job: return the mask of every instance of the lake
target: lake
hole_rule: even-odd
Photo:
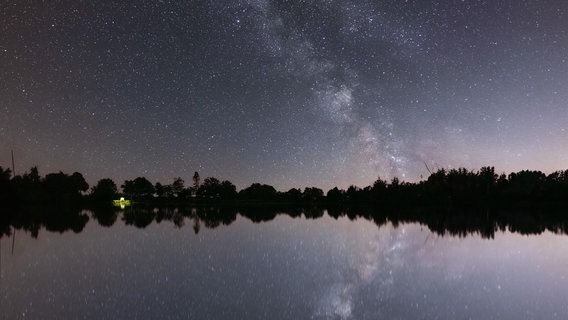
[[[564,319],[568,313],[568,236],[547,231],[534,235],[523,235],[504,230],[495,231],[492,240],[473,232],[461,237],[434,233],[420,223],[383,223],[379,226],[363,218],[331,217],[325,212],[320,218],[308,219],[303,215],[274,214],[266,221],[258,223],[238,214],[223,222],[213,224],[173,212],[168,219],[157,219],[155,212],[141,223],[133,223],[126,213],[119,213],[102,227],[93,217],[93,212],[85,210],[81,214],[90,218],[84,226],[73,231],[53,232],[40,229],[36,239],[22,229],[1,238],[0,307],[2,319],[350,319]]]

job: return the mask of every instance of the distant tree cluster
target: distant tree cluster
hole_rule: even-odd
[[[507,175],[495,173],[494,167],[484,167],[477,171],[471,171],[463,168],[447,170],[441,169],[431,173],[427,179],[416,183],[402,182],[397,177],[388,182],[379,178],[371,185],[363,188],[351,186],[345,190],[334,188],[324,194],[323,190],[313,187],[301,189],[293,188],[285,192],[280,192],[270,185],[255,183],[238,192],[234,184],[229,181],[210,177],[201,180],[198,172],[194,172],[192,186],[185,186],[185,181],[180,177],[175,177],[171,184],[153,183],[144,177],[138,177],[132,180],[126,180],[120,187],[110,178],[101,179],[91,189],[81,174],[77,172],[70,175],[61,172],[48,174],[44,177],[40,177],[37,166],[20,176],[12,177],[11,170],[0,167],[0,200],[5,204],[36,204],[75,205],[87,203],[109,205],[113,199],[123,196],[135,202],[162,205],[189,205],[203,203],[267,203],[351,205],[390,206],[414,206],[427,205],[450,206],[484,206],[535,203],[566,203],[568,199],[568,170],[554,172],[548,175],[538,171],[525,170]]]
[[[488,206],[499,205],[506,206],[539,203],[559,204],[568,202],[568,170],[555,172],[546,175],[540,171],[533,171],[525,170],[507,175],[503,174],[499,175],[495,173],[494,167],[483,167],[478,171],[471,171],[463,168],[447,170],[440,169],[432,173],[427,180],[416,183],[401,182],[397,177],[389,183],[379,178],[370,186],[361,189],[351,185],[346,191],[335,188],[327,192],[327,200],[335,203],[358,204],[365,203],[382,206],[428,205],[468,207],[473,206]]]
[[[236,187],[229,181],[221,181],[213,177],[205,178],[202,183],[199,174],[195,172],[192,186],[186,187],[183,179],[179,177],[174,178],[173,183],[164,185],[158,182],[154,184],[142,176],[132,180],[126,180],[122,185],[122,194],[126,197],[135,201],[142,202],[153,202],[165,204],[173,203],[177,204],[201,201],[231,201],[236,199],[237,195]]]
[[[11,170],[0,167],[0,201],[4,204],[33,203],[55,203],[63,205],[72,205],[81,204],[83,199],[83,194],[88,190],[89,186],[81,173],[75,172],[70,175],[61,172],[48,174],[44,177],[40,177],[37,167],[31,168],[30,172],[25,174],[12,177]]]

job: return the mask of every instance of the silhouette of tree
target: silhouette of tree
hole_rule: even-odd
[[[549,201],[561,201],[564,199],[568,199],[568,170],[563,171],[556,171],[548,175],[546,179],[545,193],[548,197]]]
[[[302,201],[302,191],[293,187],[286,192],[282,194],[282,199],[287,202],[296,203],[298,203]]]
[[[324,196],[323,190],[313,187],[306,187],[302,195],[302,200],[306,202],[317,202],[322,200]]]
[[[240,191],[239,194],[240,199],[246,200],[269,201],[277,201],[278,197],[278,193],[274,187],[264,184],[254,183],[250,186]]]
[[[237,195],[236,186],[228,180],[225,180],[221,182],[221,186],[220,195],[221,199],[226,200],[233,200],[235,199]]]
[[[164,196],[166,198],[172,198],[174,195],[172,188],[173,187],[169,184],[163,186]]]
[[[43,182],[48,201],[58,204],[76,204],[80,202],[81,198],[81,192],[88,190],[88,185],[83,177],[80,173],[76,172],[69,176],[61,172],[57,173],[53,173],[46,175]]]
[[[163,185],[161,183],[157,182],[156,182],[154,186],[154,189],[157,197],[159,198],[163,198],[165,195],[165,189]]]
[[[192,194],[192,187],[188,187],[190,188],[184,188],[179,194],[179,199],[183,199],[185,200],[191,198]]]
[[[360,188],[353,185],[352,185],[350,186],[349,186],[345,193],[345,197],[347,202],[352,203],[359,203],[364,202],[364,199],[362,199],[362,193]]]
[[[151,196],[154,192],[155,191],[153,185],[150,181],[143,177],[139,177],[134,180],[134,184],[138,194],[143,197],[147,197]]]
[[[57,173],[53,173],[45,175],[44,184],[48,193],[55,194],[61,194],[65,193],[66,189],[69,189],[69,185],[67,179],[67,175],[61,172]]]
[[[211,199],[220,197],[220,193],[221,183],[217,178],[211,177],[207,177],[199,187],[197,190],[197,196],[201,197],[202,198],[207,198]]]
[[[175,177],[173,182],[171,186],[171,189],[174,197],[181,197],[184,189],[184,183],[185,183],[183,179],[179,177]]]
[[[30,169],[30,173],[29,174],[27,173],[24,174],[24,178],[28,179],[31,183],[35,184],[39,184],[41,182],[41,178],[39,174],[39,171],[36,165]]]
[[[0,182],[5,182],[10,181],[12,174],[11,170],[8,168],[5,169],[0,166]]]
[[[24,202],[35,203],[43,202],[45,197],[44,187],[43,182],[39,174],[37,167],[32,167],[29,173],[27,172],[21,176],[17,176],[13,178],[12,182],[16,192],[18,201]]]
[[[490,190],[496,186],[497,182],[498,176],[495,172],[495,168],[486,166],[481,168],[478,174],[483,187],[485,187],[487,191]]]
[[[384,202],[387,192],[387,182],[379,177],[378,177],[376,181],[373,184],[370,191],[371,191],[371,195],[373,202],[380,203]]]
[[[15,200],[15,192],[14,187],[11,181],[11,169],[3,169],[0,165],[0,202],[5,205],[14,204]],[[0,215],[5,217],[6,213],[0,214]]]
[[[523,170],[516,173],[511,173],[508,178],[508,182],[506,188],[506,193],[514,198],[528,200],[530,199],[535,200],[539,199],[543,194],[544,187],[546,180],[546,175],[540,171],[535,171]]]
[[[122,187],[124,194],[131,198],[136,200],[149,199],[153,194],[155,190],[153,184],[144,177],[138,177],[133,180],[127,180],[123,183]]]
[[[92,200],[97,203],[102,204],[106,204],[110,205],[112,200],[117,198],[118,191],[117,186],[113,180],[109,178],[105,178],[98,181],[96,185],[92,188],[91,195]]]
[[[328,202],[335,203],[339,203],[344,201],[345,199],[345,191],[341,190],[336,187],[333,187],[335,188],[329,190],[326,195],[326,198]]]
[[[125,194],[127,197],[132,198],[135,193],[135,188],[134,181],[132,180],[125,180],[123,184],[121,186],[123,194]]]
[[[199,189],[200,185],[200,177],[197,171],[196,171],[193,176],[193,194],[196,195]]]
[[[89,189],[89,185],[84,178],[82,174],[78,172],[74,172],[70,177],[73,189],[78,191],[83,192],[87,191]]]
[[[231,200],[235,199],[237,194],[235,186],[230,182],[226,180],[222,182],[216,178],[212,177],[207,177],[200,186],[197,192],[197,195],[202,198],[207,199]]]

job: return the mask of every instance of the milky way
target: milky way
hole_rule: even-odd
[[[435,168],[495,166],[500,173],[532,168],[549,172],[568,167],[568,141],[568,2],[557,1],[242,1],[132,1],[115,3],[63,1],[43,3],[5,2],[0,7],[0,167],[10,167],[10,150],[15,150],[17,174],[37,165],[41,173],[81,171],[91,183],[109,176],[118,183],[139,176],[169,184],[177,175],[189,182],[194,171],[234,182],[240,189],[258,181],[283,190],[293,187],[315,186],[324,188],[368,185],[379,177],[416,181],[429,175],[423,163]]]

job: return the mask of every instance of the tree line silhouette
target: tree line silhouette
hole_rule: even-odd
[[[380,226],[388,222],[395,224],[410,222],[425,225],[433,232],[460,236],[475,233],[491,239],[497,230],[509,230],[526,234],[537,234],[547,230],[568,235],[568,222],[566,210],[568,206],[568,170],[554,172],[547,175],[539,171],[524,170],[506,175],[497,175],[493,167],[484,167],[477,171],[470,171],[462,168],[449,170],[441,169],[431,173],[427,179],[416,183],[402,182],[396,178],[388,182],[379,178],[372,185],[362,188],[351,186],[345,190],[334,188],[325,193],[319,188],[311,187],[280,192],[270,185],[255,183],[237,192],[236,187],[229,181],[221,181],[211,176],[202,180],[196,171],[189,187],[182,178],[174,178],[171,184],[152,183],[144,177],[127,180],[119,188],[111,178],[101,179],[90,189],[82,174],[51,173],[41,177],[36,166],[22,175],[12,176],[11,170],[0,167],[0,235],[9,235],[12,229],[24,229],[36,236],[41,228],[61,232],[69,230],[80,232],[92,217],[102,226],[112,226],[120,216],[125,224],[142,228],[154,222],[171,221],[177,226],[183,226],[188,219],[193,221],[193,229],[197,233],[202,226],[209,228],[231,224],[239,214],[255,222],[269,221],[284,213],[294,217],[318,218],[326,214],[336,218],[343,216],[353,219],[364,218]],[[123,211],[112,207],[112,200],[120,196],[134,200],[135,205]]]
[[[345,190],[335,187],[326,193],[321,189],[314,187],[307,187],[303,189],[293,188],[284,192],[278,191],[271,185],[255,183],[237,192],[235,185],[227,180],[221,181],[214,177],[207,177],[202,181],[197,171],[193,176],[191,186],[186,186],[182,178],[176,176],[171,184],[153,183],[144,177],[124,181],[120,187],[110,178],[100,179],[91,189],[81,173],[75,172],[71,175],[61,172],[48,174],[42,178],[35,166],[29,172],[12,177],[11,170],[0,167],[0,201],[4,206],[15,207],[24,205],[93,206],[111,205],[112,200],[122,196],[137,203],[161,205],[238,204],[274,204],[278,203],[299,204],[323,204],[345,206],[403,207],[414,206],[472,207],[514,207],[530,205],[566,205],[568,201],[568,170],[554,172],[547,175],[539,171],[524,170],[507,175],[495,173],[494,167],[483,167],[477,171],[471,171],[464,168],[447,170],[441,169],[431,173],[427,179],[416,183],[404,182],[396,178],[388,181],[378,178],[372,185],[361,188],[353,185]]]

